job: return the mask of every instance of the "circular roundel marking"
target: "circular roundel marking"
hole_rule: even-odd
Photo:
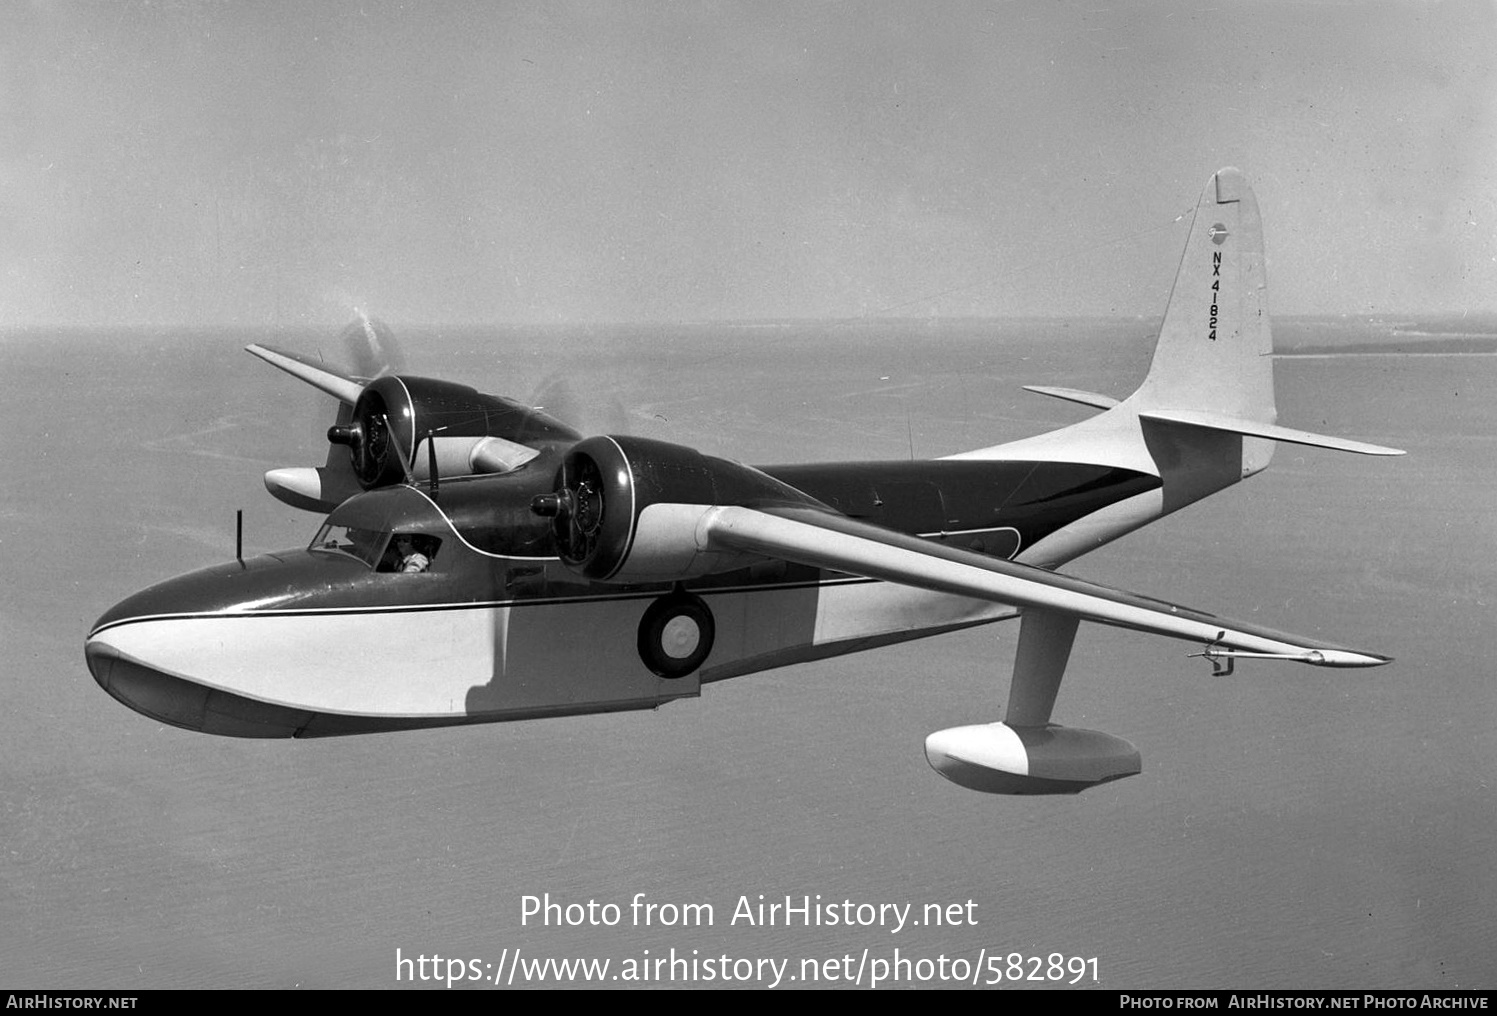
[[[1222,223],[1216,223],[1210,229],[1208,234],[1213,242],[1218,245],[1224,243],[1229,234],[1227,227]]]
[[[638,636],[638,649],[642,660],[652,672],[663,678],[680,678],[692,673],[705,661],[713,646],[715,626],[711,611],[698,596],[678,592],[659,598],[647,608],[640,622]]]
[[[696,618],[687,614],[679,614],[670,618],[663,626],[660,633],[661,649],[667,657],[677,660],[688,659],[696,650],[701,642],[701,626]]]

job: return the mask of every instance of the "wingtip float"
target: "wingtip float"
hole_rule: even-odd
[[[1051,714],[1081,620],[1186,639],[1222,674],[1241,660],[1293,661],[1323,667],[1384,665],[1386,659],[1058,574],[1057,566],[1268,467],[1277,441],[1376,455],[1398,450],[1281,427],[1276,418],[1261,230],[1255,198],[1239,171],[1223,169],[1210,180],[1197,209],[1146,380],[1126,400],[1049,386],[1031,389],[1102,411],[1054,432],[931,461],[857,462],[754,468],[643,437],[584,437],[535,408],[459,384],[382,370],[361,378],[297,355],[254,344],[248,351],[338,400],[325,465],[271,470],[265,486],[279,500],[327,516],[308,547],[201,570],[141,591],[104,613],[87,639],[87,663],[101,687],[133,709],[175,726],[237,737],[317,737],[657,707],[734,676],[1016,618],[1018,642],[1005,720],[938,731],[925,741],[929,764],[960,786],[1000,794],[1071,793],[1140,772],[1139,751],[1119,737],[1055,724]]]

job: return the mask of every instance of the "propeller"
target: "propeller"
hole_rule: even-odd
[[[406,358],[392,329],[380,319],[370,317],[363,311],[356,308],[354,320],[341,331],[340,337],[356,375],[369,380],[386,374],[403,372],[406,368]]]
[[[550,446],[572,444],[583,435],[552,416],[601,424],[594,429],[619,435],[628,431],[628,416],[618,398],[604,395],[601,412],[588,413],[571,380],[555,373],[543,381],[529,404],[541,409],[516,412],[527,404],[478,392],[465,385],[404,374],[405,358],[392,328],[358,310],[355,319],[338,333],[351,373],[341,373],[318,360],[254,344],[248,351],[340,401],[338,414],[325,434],[330,445],[325,466],[278,469],[267,473],[266,483],[272,494],[297,507],[324,512],[360,490],[442,477],[515,471]],[[564,535],[585,555],[600,505],[585,482],[573,490],[582,495],[567,502],[567,518],[577,521]],[[430,438],[423,455],[422,442]]]
[[[525,404],[574,429],[584,435],[603,434],[631,434],[632,421],[621,400],[611,392],[601,398],[595,395],[585,398],[580,395],[575,381],[567,374],[553,373],[542,379]],[[521,439],[522,444],[534,435],[526,434]]]
[[[367,388],[346,418],[343,413],[326,433],[330,444],[348,446],[353,473],[365,487],[398,481],[406,470],[405,464],[390,454],[392,438],[387,406],[378,391]],[[384,322],[356,308],[354,320],[341,331],[340,338],[356,376],[372,380],[405,370],[405,357],[393,330]]]

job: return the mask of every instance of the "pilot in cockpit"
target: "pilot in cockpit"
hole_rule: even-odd
[[[431,565],[431,557],[420,548],[414,535],[401,533],[396,535],[393,541],[398,561],[396,570],[403,573],[417,573],[426,571]]]

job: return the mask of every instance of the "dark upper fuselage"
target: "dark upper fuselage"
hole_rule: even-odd
[[[392,574],[346,553],[307,548],[215,565],[151,587],[121,602],[98,619],[95,629],[140,616],[240,609],[308,610],[360,606],[376,609],[436,601],[453,604],[618,595],[624,587],[643,594],[671,583],[623,587],[586,580],[559,561],[552,522],[531,512],[532,499],[552,489],[559,450],[553,450],[510,474],[444,480],[434,501],[428,487],[396,486],[355,495],[331,514],[330,521],[371,532],[421,534],[443,541],[426,572],[392,581]],[[1066,524],[1117,501],[1158,486],[1158,478],[1122,469],[1071,463],[930,460],[770,466],[763,471],[845,515],[901,532],[1008,559]],[[779,562],[695,579],[685,584],[693,590],[816,580],[817,570]]]

